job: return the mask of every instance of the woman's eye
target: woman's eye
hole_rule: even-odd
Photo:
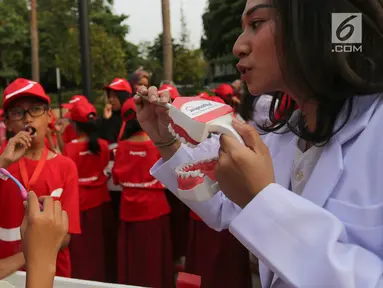
[[[252,20],[251,26],[253,30],[255,30],[264,22],[266,21],[260,20],[254,20],[253,22]]]

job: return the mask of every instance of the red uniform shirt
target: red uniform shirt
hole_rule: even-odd
[[[61,202],[63,209],[67,212],[69,221],[69,234],[75,234],[80,233],[79,208],[78,197],[78,179],[76,165],[71,159],[57,154],[53,159],[47,159],[36,182],[30,187],[38,196],[43,196],[50,195]],[[0,179],[0,259],[4,259],[22,251],[21,248],[20,228],[24,214],[23,200],[16,185],[11,179],[5,181]],[[68,247],[58,253],[56,273],[57,276],[70,277],[71,273],[70,257]],[[30,180],[39,161],[29,159],[25,158],[25,166]],[[20,172],[19,163],[14,163],[7,168],[8,171],[22,183],[23,183]]]
[[[80,210],[83,211],[96,207],[111,200],[109,194],[107,187],[107,183],[108,177],[104,174],[104,170],[109,161],[109,156],[108,143],[104,140],[99,139],[98,141],[100,145],[100,153],[96,155],[92,154],[88,150],[88,142],[83,140],[83,142],[75,140],[65,145],[63,155],[67,156],[73,160],[76,163],[78,172],[78,178],[80,206]]]
[[[139,142],[121,141],[118,146],[115,158],[115,164],[113,168],[113,177],[115,184],[119,183],[123,188],[120,207],[120,219],[127,222],[136,221],[150,220],[161,216],[170,213],[170,208],[165,195],[164,186],[149,173],[151,167],[157,162],[160,157],[158,150],[151,141]]]
[[[66,144],[78,138],[78,136],[75,129],[74,129],[72,125],[71,126],[70,124],[66,126],[63,132],[62,137],[63,142]]]

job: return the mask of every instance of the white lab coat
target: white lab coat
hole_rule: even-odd
[[[354,110],[349,121],[331,140],[324,148],[320,158],[301,196],[288,190],[298,138],[291,133],[267,135],[264,141],[269,147],[274,166],[276,184],[271,184],[258,194],[243,210],[228,199],[220,192],[207,202],[200,203],[189,201],[183,201],[190,207],[211,227],[217,230],[229,228],[232,234],[250,251],[260,260],[260,274],[263,287],[308,287],[359,288],[383,287],[383,125],[383,94],[354,98]],[[184,163],[216,155],[219,146],[218,138],[213,138],[193,150],[183,145],[168,162],[159,161],[152,169],[152,174],[178,196],[177,185],[174,169]],[[346,113],[341,113],[340,118],[345,117]]]

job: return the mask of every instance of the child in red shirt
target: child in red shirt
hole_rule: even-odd
[[[108,177],[104,174],[104,170],[109,161],[109,156],[108,143],[104,140],[98,138],[96,116],[96,109],[88,101],[76,102],[65,115],[65,118],[70,119],[71,123],[77,132],[78,138],[65,145],[63,155],[67,156],[73,160],[77,165],[79,176],[78,183],[79,187],[80,209],[80,219],[82,231],[81,235],[73,236],[70,244],[70,248],[72,263],[73,277],[79,279],[105,282],[105,262],[103,218],[104,212],[104,204],[110,201],[110,197],[107,187],[107,181]]]
[[[150,175],[149,169],[160,157],[159,152],[150,139],[142,130],[136,118],[135,105],[132,98],[126,101],[122,109],[122,113],[124,121],[120,134],[113,172],[114,181],[123,187],[120,210],[120,224],[118,250],[119,263],[118,272],[119,283],[149,287],[166,288],[174,286],[171,247],[169,218],[170,208],[166,198],[163,185]]]
[[[69,251],[67,247],[70,240],[70,235],[80,233],[78,193],[78,179],[76,165],[72,160],[47,149],[44,142],[47,129],[51,120],[50,99],[39,83],[25,79],[18,78],[4,90],[3,101],[3,108],[5,112],[5,123],[9,131],[13,132],[15,136],[11,138],[0,157],[0,167],[5,168],[26,187],[27,191],[33,191],[39,196],[50,196],[61,202],[62,208],[68,213],[69,225],[68,233],[62,244],[62,248],[57,257],[56,276],[71,277],[71,267]],[[3,178],[0,181],[0,259],[4,259],[21,252],[20,226],[24,215],[23,199],[16,184],[9,179]],[[29,132],[25,131],[27,126]]]

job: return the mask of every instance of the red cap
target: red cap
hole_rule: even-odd
[[[180,96],[178,89],[172,85],[168,84],[163,84],[159,89],[159,93],[161,93],[163,91],[168,90],[170,94],[172,100],[173,100],[178,97]]]
[[[0,109],[0,121],[2,121],[4,116],[4,110],[2,109]]]
[[[70,103],[66,103],[61,105],[62,107],[67,109],[71,109],[75,103],[84,101],[87,102],[88,102],[88,100],[85,96],[81,95],[74,95],[69,102]]]
[[[217,87],[217,88],[212,90],[212,92],[218,96],[219,96],[225,99],[229,100],[233,97],[234,93],[234,90],[232,86],[228,84],[222,84]]]
[[[136,107],[133,98],[128,98],[124,103],[121,110],[121,115],[124,121],[128,122],[129,121],[133,119],[136,115]]]
[[[50,97],[46,94],[42,86],[37,82],[22,78],[18,78],[5,88],[3,95],[3,104],[1,108],[6,109],[11,102],[19,98],[24,97],[35,97],[41,99],[45,101],[49,104],[51,103]]]
[[[76,102],[72,107],[69,112],[67,112],[64,116],[65,118],[78,122],[86,123],[87,122],[91,119],[95,119],[96,117],[96,110],[94,106],[90,103],[87,101],[82,101],[80,102]]]
[[[115,78],[109,85],[105,85],[104,88],[105,89],[109,89],[117,91],[124,91],[128,92],[132,94],[132,88],[128,81],[122,78]]]
[[[201,97],[202,98],[210,97],[210,95],[206,92],[200,92],[197,96]]]

